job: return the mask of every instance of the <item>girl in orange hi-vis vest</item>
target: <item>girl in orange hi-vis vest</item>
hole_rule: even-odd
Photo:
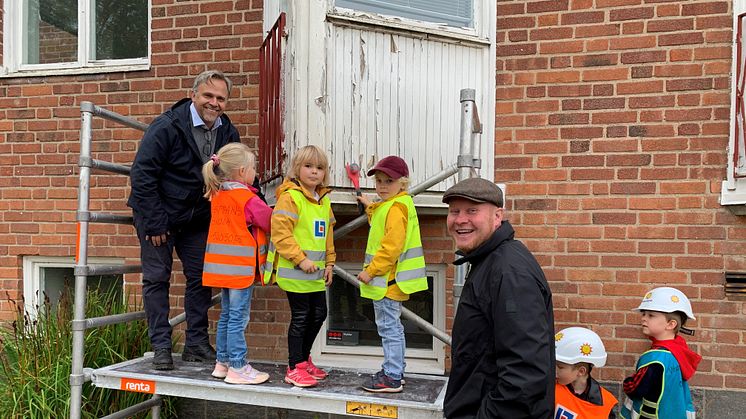
[[[222,288],[221,313],[218,323],[216,341],[217,357],[212,376],[231,384],[259,384],[268,380],[269,375],[253,368],[246,359],[247,349],[245,330],[249,320],[251,300],[254,282],[262,278],[261,268],[266,261],[268,243],[267,234],[270,230],[271,209],[257,195],[257,190],[251,186],[256,176],[254,153],[245,145],[240,143],[232,143],[222,147],[202,168],[206,189],[205,197],[211,200],[211,218],[204,263],[203,286]]]

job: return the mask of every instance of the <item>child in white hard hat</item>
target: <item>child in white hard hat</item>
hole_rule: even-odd
[[[628,419],[641,417],[675,419],[695,418],[695,412],[688,383],[701,360],[701,356],[689,349],[687,343],[678,333],[693,334],[692,330],[683,327],[687,319],[695,320],[689,299],[680,290],[669,287],[660,287],[652,290],[645,295],[640,305],[636,310],[642,313],[642,331],[652,342],[651,349],[642,354],[638,361],[635,374],[624,380],[623,388],[627,398],[621,411],[622,418]]]
[[[602,367],[606,364],[607,354],[602,341],[596,333],[586,328],[578,327],[569,327],[558,332],[555,336],[556,362],[555,407],[554,418],[613,419],[617,418],[612,408],[617,404],[617,399],[591,376],[592,367]]]

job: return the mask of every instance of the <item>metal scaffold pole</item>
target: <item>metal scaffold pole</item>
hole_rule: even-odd
[[[462,89],[460,92],[461,110],[460,141],[460,153],[457,160],[458,172],[458,182],[472,177],[481,166],[481,161],[478,156],[479,156],[478,140],[482,130],[475,101],[476,93],[474,89]],[[468,263],[456,265],[455,270],[453,290],[453,296],[454,310],[458,309],[459,302],[468,269]]]
[[[83,357],[85,329],[85,312],[87,276],[76,272],[75,277],[74,308],[72,327],[73,340],[72,347],[72,362],[70,380],[71,391],[70,414],[71,419],[80,419],[82,412],[82,387],[86,380],[83,370]],[[90,176],[90,167],[81,165],[79,177],[78,214],[78,231],[76,255],[76,267],[87,265],[87,241],[89,224],[87,217],[81,217],[81,214],[88,214],[89,206]],[[91,129],[93,106],[90,102],[84,102],[81,106],[81,127],[80,131],[81,141],[80,158],[90,160],[91,152]]]
[[[116,265],[88,266],[89,230],[90,223],[132,224],[132,216],[90,212],[91,169],[97,169],[124,175],[129,174],[130,167],[92,159],[92,116],[99,116],[142,131],[147,130],[147,125],[97,106],[84,100],[81,104],[81,119],[80,140],[78,206],[76,217],[78,224],[78,233],[76,245],[76,262],[74,268],[75,279],[74,292],[74,305],[72,325],[72,353],[70,381],[70,418],[77,419],[82,418],[82,390],[85,383],[91,380],[91,370],[83,367],[84,355],[85,333],[87,329],[141,319],[145,317],[144,312],[126,313],[89,319],[85,319],[86,307],[87,281],[88,276],[97,275],[120,274],[141,272],[140,265]],[[151,409],[151,417],[158,418],[162,401],[156,394],[152,400],[124,409],[131,414],[142,410]],[[113,415],[112,417],[126,417]]]

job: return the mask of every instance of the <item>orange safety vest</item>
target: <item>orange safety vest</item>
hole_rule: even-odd
[[[555,410],[554,419],[607,419],[612,409],[617,403],[617,399],[608,391],[600,386],[602,397],[603,405],[600,406],[581,399],[575,395],[564,385],[555,383]]]
[[[267,233],[256,227],[252,228],[256,236],[252,235],[247,226],[244,213],[244,209],[247,202],[256,195],[248,189],[239,188],[227,190],[221,190],[211,199],[211,207],[212,215],[209,230],[205,255],[202,281],[204,286],[239,289],[249,287],[258,278],[261,283],[262,274],[261,269],[266,261],[268,245]]]

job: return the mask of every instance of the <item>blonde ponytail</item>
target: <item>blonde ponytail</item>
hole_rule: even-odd
[[[204,164],[202,170],[205,186],[205,198],[210,199],[220,190],[220,186],[224,181],[238,180],[232,178],[237,175],[237,171],[242,167],[254,167],[256,160],[254,153],[244,143],[231,143],[224,146]]]

